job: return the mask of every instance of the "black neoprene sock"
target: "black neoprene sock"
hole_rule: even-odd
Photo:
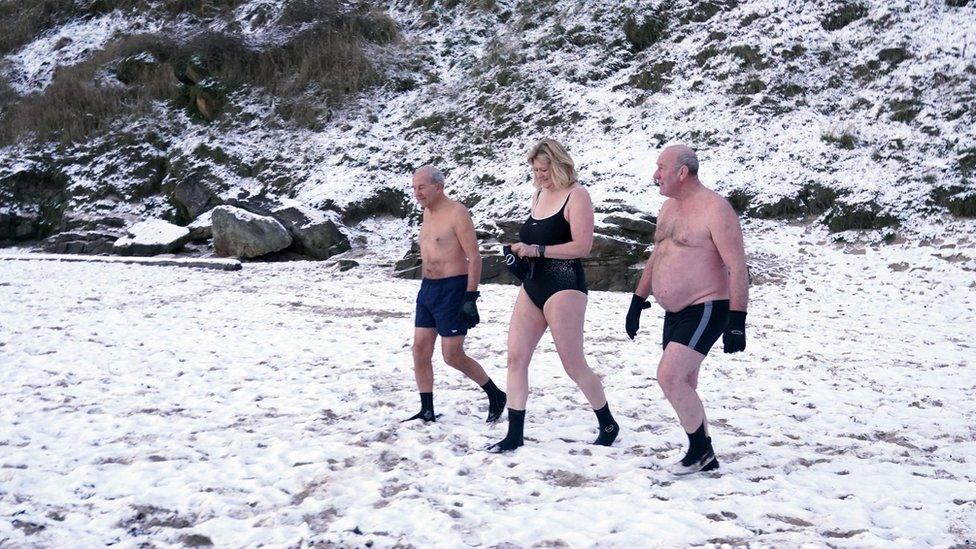
[[[600,432],[599,436],[593,443],[597,445],[610,446],[619,434],[619,426],[613,417],[609,409],[608,403],[598,410],[594,410],[599,422]]]
[[[504,439],[488,447],[488,451],[496,453],[511,451],[523,445],[523,435],[525,414],[525,410],[515,410],[508,407],[508,433]]]
[[[683,464],[688,465],[700,459],[705,454],[711,450],[710,438],[706,436],[704,423],[693,433],[686,433],[689,439],[689,449],[686,455],[682,460]]]
[[[488,396],[489,402],[489,407],[488,416],[486,422],[490,423],[499,420],[507,402],[507,395],[498,388],[490,378],[487,383],[481,386]]]
[[[430,422],[435,421],[435,417],[433,403],[433,394],[432,393],[420,393],[422,407],[419,413],[403,421],[410,421],[420,419],[426,422]]]

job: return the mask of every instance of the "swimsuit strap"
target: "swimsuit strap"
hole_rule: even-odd
[[[534,209],[537,204],[539,199],[541,195],[541,190],[538,190],[534,196],[532,206],[530,210],[530,215],[534,216]],[[567,205],[569,200],[576,189],[573,189],[568,195],[561,208],[556,212],[557,214],[562,213]]]
[[[576,189],[573,189],[567,196],[566,200],[562,206],[559,211],[561,214],[567,205],[569,200]]]

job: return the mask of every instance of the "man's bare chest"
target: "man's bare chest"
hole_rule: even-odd
[[[704,220],[677,215],[660,218],[655,233],[655,244],[667,243],[681,247],[714,247],[708,227]]]
[[[457,238],[451,225],[426,222],[421,228],[419,237],[421,245],[427,246],[440,247],[448,246],[457,244]]]

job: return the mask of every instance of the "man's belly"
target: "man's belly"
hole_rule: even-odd
[[[727,269],[716,252],[699,250],[692,248],[672,249],[658,256],[657,249],[652,257],[652,292],[658,304],[668,311],[677,312],[690,305],[712,300],[729,299],[729,285]]]
[[[422,253],[422,270],[423,278],[433,279],[444,278],[466,274],[468,270],[467,261],[463,255],[444,258],[433,258],[426,256]]]

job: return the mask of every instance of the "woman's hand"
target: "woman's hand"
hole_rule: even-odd
[[[519,242],[511,245],[512,252],[523,258],[532,258],[539,257],[539,251],[538,246],[526,244]]]

